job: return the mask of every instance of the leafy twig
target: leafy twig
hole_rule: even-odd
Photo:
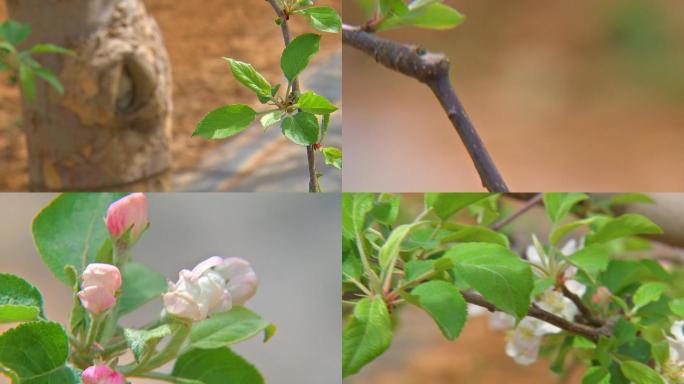
[[[343,43],[353,47],[373,57],[378,63],[422,82],[431,89],[439,101],[462,140],[478,172],[484,187],[488,190],[494,192],[507,192],[508,188],[469,118],[453,88],[449,79],[449,62],[445,55],[426,51],[422,48],[412,45],[402,44],[374,36],[358,27],[343,25]]]
[[[315,149],[313,145],[307,145],[307,159],[309,175],[309,192],[320,192],[316,167],[316,162]],[[281,20],[281,24],[280,25],[283,37],[284,43],[286,47],[289,45],[291,40],[288,22],[289,17],[283,10],[276,0],[266,0],[271,6]],[[291,93],[299,93],[299,81],[297,77],[291,81]]]
[[[529,210],[542,201],[543,197],[543,193],[538,193],[533,197],[526,202],[521,208],[513,213],[507,217],[491,225],[489,229],[495,230],[499,230],[512,222],[520,216]]]

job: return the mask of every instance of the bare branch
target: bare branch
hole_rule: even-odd
[[[523,214],[529,210],[542,201],[543,197],[543,193],[538,193],[531,198],[518,210],[507,217],[491,225],[490,229],[494,230],[498,230],[509,224]]]
[[[358,28],[345,25],[343,29],[343,43],[358,49],[374,58],[378,63],[382,64],[388,68],[425,83],[433,92],[447,114],[452,124],[461,138],[479,174],[484,187],[488,190],[494,192],[507,192],[508,188],[463,107],[453,88],[449,79],[449,62],[446,56],[442,54],[429,52],[417,46],[398,43],[377,37]]]
[[[316,159],[314,146],[310,145],[307,148],[307,159],[309,175],[309,192],[320,192],[316,167]],[[281,29],[285,46],[287,47],[290,43],[291,39],[288,23],[289,16],[285,13],[276,0],[266,0],[271,6],[281,20]],[[296,77],[292,82],[291,87],[292,93],[299,93],[299,81]]]

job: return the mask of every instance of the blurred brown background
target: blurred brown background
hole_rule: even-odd
[[[381,34],[399,41],[419,44],[430,50],[444,52],[451,58],[453,85],[512,191],[544,190],[641,191],[684,190],[684,2],[675,0],[608,0],[548,1],[446,0],[468,17],[464,24],[449,31],[429,31],[412,28]],[[344,189],[351,191],[389,191],[481,190],[482,186],[460,140],[431,92],[422,84],[381,67],[368,56],[344,46],[344,72],[343,93],[346,112],[344,130],[345,150]],[[345,24],[362,24],[363,20],[354,0],[343,0]]]

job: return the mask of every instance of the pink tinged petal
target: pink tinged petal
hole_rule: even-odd
[[[227,281],[241,275],[254,274],[254,271],[251,266],[246,260],[239,258],[232,257],[224,259],[222,263],[216,266],[215,270]]]
[[[113,265],[101,263],[90,263],[85,269],[82,275],[83,282],[82,287],[103,287],[112,292],[113,293],[121,287],[122,281],[121,273],[117,267]]]
[[[565,283],[566,288],[572,293],[580,297],[582,297],[586,291],[586,286],[582,284],[575,280],[567,280]]]
[[[91,366],[85,369],[82,374],[82,378],[83,384],[125,384],[125,377],[120,373],[112,369],[106,365],[94,365],[96,366]]]
[[[255,295],[258,287],[258,281],[256,275],[252,274],[235,277],[227,282],[226,286],[232,297],[234,305],[243,305],[248,300]]]
[[[223,264],[224,263],[224,259],[218,256],[213,256],[208,259],[198,264],[192,271],[192,278],[196,280],[203,274],[210,269]]]
[[[171,314],[179,317],[188,318],[197,321],[203,319],[199,304],[195,301],[193,297],[186,292],[168,292],[163,295],[163,300],[166,311]]]
[[[146,198],[143,193],[133,193],[122,198],[113,203],[109,206],[105,222],[108,230],[113,239],[122,236],[130,227],[131,231],[131,239],[135,240],[146,227],[148,223],[148,210]]]
[[[105,311],[115,304],[116,299],[113,293],[104,287],[86,287],[77,293],[83,307],[89,312],[95,314],[99,314]]]

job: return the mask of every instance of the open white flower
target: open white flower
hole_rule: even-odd
[[[586,291],[586,286],[573,279],[577,272],[577,267],[570,265],[566,265],[566,261],[561,261],[561,265],[565,266],[564,274],[565,285],[568,290],[581,298]],[[527,260],[531,263],[543,268],[546,264],[546,261],[541,258],[547,258],[547,255],[540,255],[535,246],[533,245],[529,245],[526,251]],[[566,242],[560,250],[563,255],[570,256],[583,248],[584,244],[584,237],[579,242],[574,239],[571,239]],[[533,269],[534,272],[538,274],[537,270]]]
[[[525,317],[516,328],[508,332],[507,336],[506,353],[509,357],[513,358],[516,363],[523,365],[529,365],[533,363],[537,360],[540,346],[541,346],[542,336],[538,334],[540,321],[529,317]]]
[[[663,370],[663,374],[667,380],[668,383],[675,384],[684,383],[684,321],[674,321],[670,331],[673,337],[666,337],[669,344],[669,358],[662,368]]]
[[[188,318],[197,321],[201,320],[215,313],[228,311],[235,305],[241,305],[254,295],[258,284],[255,273],[247,261],[237,258],[230,258],[224,259],[215,255],[199,264],[192,271],[186,270],[180,271],[178,283],[169,283],[169,290],[163,296],[165,308],[167,312],[176,316]]]

